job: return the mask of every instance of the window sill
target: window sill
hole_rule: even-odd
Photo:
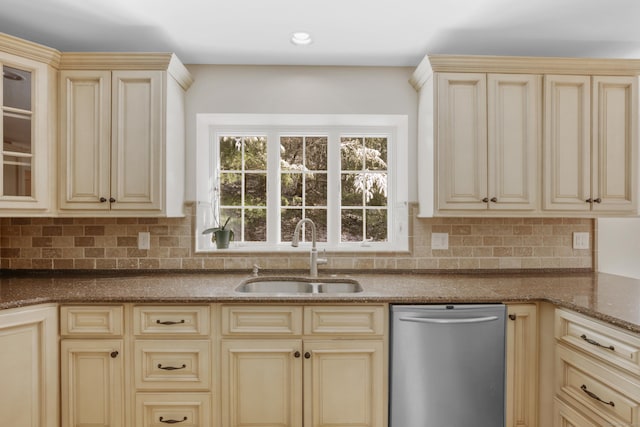
[[[206,248],[196,248],[196,253],[225,254],[269,253],[288,254],[308,254],[311,249],[311,245],[300,244],[297,248],[291,247],[290,244],[283,244],[275,246],[271,245],[251,244],[232,244],[226,249],[218,249],[214,247]],[[409,248],[396,245],[392,245],[388,243],[370,243],[366,246],[359,243],[351,245],[343,245],[336,247],[331,247],[321,244],[316,245],[319,254],[326,252],[335,254],[346,253],[410,253]]]

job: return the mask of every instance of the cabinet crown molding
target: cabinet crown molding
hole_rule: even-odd
[[[410,82],[418,91],[434,72],[507,73],[542,74],[598,75],[599,74],[611,76],[631,76],[640,75],[640,59],[614,59],[547,57],[504,56],[452,55],[429,55],[422,60],[411,77]]]
[[[185,91],[189,88],[193,82],[192,76],[176,55],[172,53],[145,53],[123,52],[118,53],[104,52],[62,52],[59,68],[61,70],[154,70],[167,71],[181,86]]]
[[[59,66],[61,56],[61,52],[55,49],[36,43],[12,36],[4,33],[0,33],[0,51],[19,56],[44,63],[56,68]]]

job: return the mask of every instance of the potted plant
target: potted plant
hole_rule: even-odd
[[[211,240],[215,243],[218,249],[225,249],[229,247],[229,242],[233,240],[234,236],[233,230],[225,228],[230,220],[230,217],[228,217],[224,224],[220,227],[216,227],[205,229],[201,234],[212,234]]]

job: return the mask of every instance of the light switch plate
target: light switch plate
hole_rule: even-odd
[[[590,233],[588,232],[574,232],[573,235],[573,249],[589,249],[590,245]]]
[[[148,232],[139,232],[138,237],[138,249],[141,250],[146,250],[150,249],[150,233]]]
[[[449,246],[449,233],[432,233],[431,238],[431,250],[447,250]]]

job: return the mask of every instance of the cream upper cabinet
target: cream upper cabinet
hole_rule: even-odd
[[[438,73],[437,107],[437,177],[437,210],[444,214],[450,210],[517,210],[534,211],[537,207],[537,191],[540,117],[541,75],[462,73]]]
[[[63,54],[62,70],[60,74],[60,177],[59,207],[61,215],[75,215],[162,216],[181,216],[184,188],[184,93],[191,81],[183,65],[173,56],[149,58],[154,69],[128,69],[144,63],[145,55],[132,55],[120,63],[115,55],[83,58],[81,54]],[[117,70],[105,69],[120,65]]]
[[[5,310],[0,311],[0,424],[14,427],[58,427],[58,401],[58,377],[57,306],[51,305]]]
[[[23,216],[51,215],[54,209],[55,155],[55,131],[56,67],[60,55],[57,51],[0,33],[0,67],[3,77],[0,87],[0,109],[3,117],[0,123],[0,133],[3,143],[0,166],[0,216]]]
[[[609,212],[635,212],[637,208],[637,130],[638,78],[625,76],[592,76],[546,75],[545,80],[544,196],[543,209],[550,210]]]

